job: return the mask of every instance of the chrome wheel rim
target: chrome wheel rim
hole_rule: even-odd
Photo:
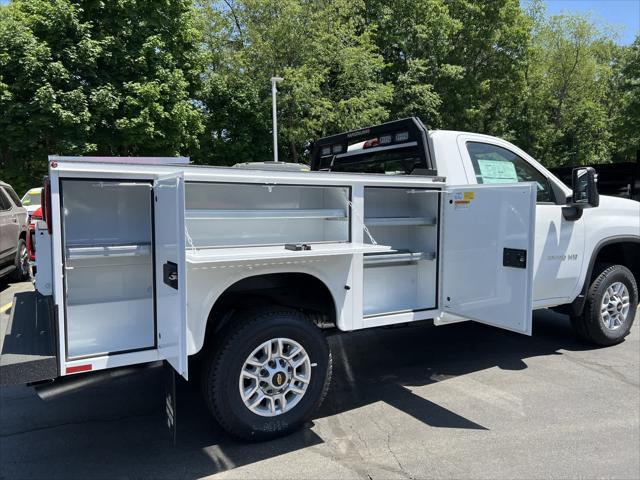
[[[288,338],[274,338],[263,343],[252,351],[244,363],[239,380],[239,389],[241,397],[246,407],[255,414],[266,417],[272,417],[284,414],[292,409],[300,402],[307,390],[311,377],[311,363],[308,354],[300,344]]]
[[[630,302],[629,293],[626,286],[621,282],[613,282],[606,290],[603,296],[601,306],[601,319],[607,329],[611,330],[615,330],[621,327],[627,319],[630,307]]]
[[[29,269],[28,252],[26,246],[22,245],[20,249],[19,256],[19,263],[20,269],[22,274],[25,275],[29,273]]]

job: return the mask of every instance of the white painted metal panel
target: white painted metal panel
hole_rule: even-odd
[[[53,260],[52,253],[52,241],[45,222],[43,221],[37,221],[36,225],[34,238],[35,242],[35,248],[37,253],[36,260],[36,271],[35,280],[36,290],[43,295],[53,295],[53,279],[52,264]]]
[[[75,357],[122,353],[126,351],[154,347],[153,266],[150,246],[151,236],[151,185],[147,182],[120,182],[85,179],[64,180],[61,184],[63,214],[62,219],[65,266],[66,338],[69,358]]]
[[[185,221],[184,216],[185,208],[184,181],[182,172],[160,177],[154,181],[154,195],[155,199],[154,214],[155,249],[156,300],[158,340],[158,351],[160,358],[167,360],[179,374],[188,380],[187,350],[186,295],[185,240]],[[165,282],[165,266],[171,263],[177,267],[177,282],[173,287]]]
[[[51,237],[51,255],[52,281],[54,305],[57,314],[56,325],[58,329],[58,350],[59,366],[61,375],[66,375],[65,360],[67,356],[66,345],[65,305],[66,301],[64,289],[63,263],[62,252],[62,230],[60,196],[60,187],[58,171],[52,168],[49,172],[51,203],[52,232]]]
[[[443,206],[442,277],[441,302],[444,311],[480,322],[521,333],[531,334],[533,251],[535,204],[535,187],[530,182],[513,185],[494,185],[451,187],[447,189]],[[504,265],[504,248],[527,252],[525,268]]]
[[[103,353],[113,354],[125,351],[131,351],[153,345],[153,335],[152,314],[149,298],[132,298],[123,300],[72,304],[67,304],[67,318],[69,350],[70,357],[94,356]]]

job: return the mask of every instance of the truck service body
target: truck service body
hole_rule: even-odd
[[[331,374],[331,356],[325,332],[348,331],[431,319],[437,326],[468,319],[530,335],[533,308],[555,307],[568,312],[579,335],[603,346],[621,341],[630,329],[638,302],[636,278],[640,275],[640,203],[597,195],[592,170],[576,171],[573,191],[523,151],[499,138],[461,132],[427,131],[418,119],[408,119],[321,139],[313,147],[312,172],[240,169],[192,166],[184,159],[52,157],[43,202],[46,220],[38,224],[36,289],[49,308],[51,353],[40,371],[16,360],[11,366],[13,383],[68,380],[69,375],[89,376],[98,371],[164,360],[186,379],[194,379],[189,367],[198,371],[210,411],[231,434],[248,439],[264,439],[290,432],[310,416],[326,394]]]

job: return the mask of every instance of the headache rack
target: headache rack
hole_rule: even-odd
[[[371,173],[392,173],[437,175],[430,153],[427,129],[417,116],[403,119],[361,129],[342,133],[323,138],[314,142],[312,149],[311,170]]]

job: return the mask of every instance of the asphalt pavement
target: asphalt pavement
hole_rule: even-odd
[[[621,345],[596,349],[575,339],[566,317],[547,311],[535,312],[532,338],[469,322],[441,327],[426,325],[365,331],[332,337],[335,371],[329,396],[313,421],[297,433],[273,442],[244,444],[227,436],[209,415],[195,384],[181,382],[178,386],[177,443],[174,447],[164,423],[161,369],[153,368],[45,403],[28,387],[3,388],[0,392],[0,479],[202,478],[351,478],[374,479],[399,478],[640,478],[640,330],[638,317],[631,333]],[[10,303],[13,293],[31,288],[29,284],[17,284],[0,291],[0,307]],[[0,323],[4,329],[9,313],[0,313]]]

